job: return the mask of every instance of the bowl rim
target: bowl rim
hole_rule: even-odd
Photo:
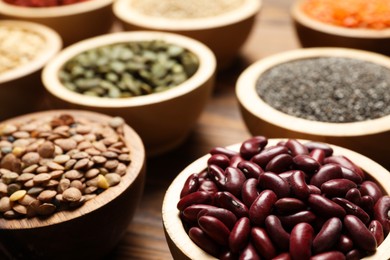
[[[45,87],[50,93],[58,98],[74,104],[87,106],[100,107],[133,107],[147,105],[161,102],[176,98],[186,94],[200,87],[214,75],[216,68],[216,60],[215,56],[207,46],[194,39],[184,36],[165,32],[145,31],[137,31],[135,32],[123,32],[113,33],[84,40],[74,44],[68,47],[63,50],[45,66],[42,72],[42,80]],[[152,40],[162,40],[168,43],[184,47],[196,55],[199,60],[199,68],[191,77],[184,82],[168,90],[157,93],[148,94],[148,95],[125,98],[114,98],[96,97],[88,96],[74,92],[65,88],[58,78],[58,72],[66,61],[78,54],[87,50],[98,47],[122,42],[143,41],[150,41]]]
[[[190,259],[216,259],[201,249],[191,240],[181,224],[182,223],[179,216],[179,211],[176,206],[180,198],[180,192],[185,182],[190,175],[197,172],[200,172],[207,167],[207,160],[210,158],[211,154],[206,154],[193,162],[180,172],[170,185],[167,190],[164,197],[162,207],[162,214],[163,224],[167,238],[169,237],[179,250]],[[390,186],[382,185],[390,182],[390,173],[382,166],[365,156],[346,148],[330,144],[334,151],[335,155],[339,154],[347,157],[368,173],[379,182],[378,179],[384,179],[380,182],[386,194],[390,194]],[[384,259],[390,257],[390,251],[386,249],[390,248],[390,233],[378,248],[375,254],[364,258],[366,260],[375,260]],[[276,138],[278,139],[268,139],[268,145],[275,145],[280,141],[288,139],[282,138],[283,139]],[[241,143],[237,143],[226,147],[235,151],[239,151]],[[310,140],[296,139],[301,142],[307,142]]]
[[[376,119],[344,123],[337,123],[309,120],[289,115],[274,108],[268,104],[257,94],[256,87],[256,83],[263,73],[272,67],[290,61],[310,58],[323,57],[339,57],[356,59],[371,62],[385,67],[390,70],[390,59],[383,55],[361,50],[342,48],[330,48],[321,47],[317,48],[308,48],[292,50],[269,56],[250,65],[239,77],[236,84],[236,96],[241,106],[242,106],[256,117],[269,123],[289,130],[312,135],[331,136],[345,137],[374,134],[390,131],[390,114]]]
[[[256,15],[262,7],[263,0],[244,0],[240,7],[229,12],[210,17],[185,19],[177,19],[158,17],[151,16],[143,14],[130,6],[132,0],[116,0],[113,4],[113,9],[114,15],[124,22],[129,24],[133,24],[140,27],[156,30],[183,31],[204,30],[221,27],[236,23]]]
[[[84,2],[80,2],[72,4],[52,7],[27,7],[14,5],[4,2],[4,0],[0,0],[0,14],[2,14],[14,17],[27,18],[53,18],[65,16],[70,16],[79,14],[91,11],[102,8],[108,6],[112,4],[114,0],[89,0]]]
[[[39,53],[30,61],[27,63],[22,65],[6,71],[0,74],[0,84],[20,78],[33,73],[44,67],[45,64],[61,50],[62,46],[62,40],[58,33],[52,29],[44,25],[33,22],[26,21],[10,20],[0,20],[0,26],[8,26],[12,27],[19,28],[31,31],[43,37],[45,41],[45,48]]]
[[[125,142],[130,149],[130,156],[131,162],[127,169],[126,174],[122,177],[121,181],[118,185],[111,187],[91,200],[85,202],[82,206],[70,211],[60,211],[55,213],[47,218],[43,218],[41,219],[36,217],[29,219],[28,218],[8,220],[0,217],[0,225],[1,229],[35,229],[58,224],[75,219],[88,214],[103,207],[115,199],[133,184],[138,177],[144,174],[145,166],[145,150],[141,139],[139,136],[129,125],[125,124],[124,128]],[[65,113],[72,115],[76,118],[87,118],[96,121],[102,121],[106,122],[114,117],[99,113],[85,110],[71,110],[64,109],[60,110],[53,110],[37,112],[16,117],[0,122],[0,126],[2,124],[14,122],[21,122],[41,117],[48,117]]]
[[[390,28],[378,30],[373,29],[359,28],[350,28],[329,24],[315,19],[309,16],[302,10],[301,5],[308,0],[295,0],[290,10],[290,14],[293,19],[297,22],[313,30],[320,31],[328,34],[341,36],[342,37],[377,39],[390,37]]]

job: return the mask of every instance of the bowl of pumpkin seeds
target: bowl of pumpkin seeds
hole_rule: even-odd
[[[148,156],[157,155],[168,151],[176,147],[186,139],[206,104],[213,90],[216,61],[214,54],[207,46],[193,39],[183,36],[169,33],[140,31],[141,32],[120,32],[97,37],[82,41],[66,48],[47,64],[42,73],[42,79],[45,87],[50,96],[49,103],[56,108],[69,108],[90,110],[124,118],[126,122],[134,128],[141,137],[145,145]]]

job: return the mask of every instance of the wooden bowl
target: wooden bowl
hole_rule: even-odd
[[[25,64],[0,74],[0,120],[2,120],[18,115],[39,110],[45,108],[44,104],[45,94],[44,88],[40,79],[41,71],[45,64],[59,52],[62,46],[62,42],[60,36],[53,30],[46,26],[31,22],[10,20],[0,20],[0,26],[10,26],[23,29],[42,35],[46,42],[45,47],[33,60]]]
[[[44,85],[52,98],[51,103],[54,108],[73,108],[91,110],[122,117],[139,133],[146,147],[147,155],[157,155],[172,149],[182,143],[189,133],[206,104],[214,86],[214,78],[216,63],[214,55],[206,46],[195,40],[179,35],[160,32],[121,32],[98,37],[83,41],[67,48],[54,58],[43,70],[42,77]],[[184,47],[196,55],[199,59],[199,68],[193,76],[181,84],[166,91],[142,96],[116,99],[85,96],[66,89],[58,79],[58,72],[69,59],[86,50],[115,43],[137,41],[150,41],[153,40],[162,40],[168,43]]]
[[[254,135],[260,134],[274,138],[284,137],[293,138],[299,138],[324,142],[339,145],[353,150],[363,154],[378,162],[390,170],[390,162],[388,158],[390,151],[390,147],[382,144],[390,142],[390,115],[375,119],[348,123],[333,123],[308,120],[289,115],[275,109],[269,105],[257,94],[255,86],[258,79],[264,72],[276,65],[295,60],[318,57],[340,57],[358,59],[375,63],[381,65],[390,69],[390,60],[386,57],[378,54],[362,51],[339,48],[311,48],[290,51],[268,57],[253,64],[244,71],[240,76],[236,85],[236,95],[238,99],[242,116],[249,131]]]
[[[82,206],[72,211],[60,211],[45,219],[33,218],[29,219],[9,220],[0,217],[0,252],[12,259],[96,259],[101,258],[111,250],[125,233],[140,200],[143,191],[145,174],[145,151],[141,140],[133,129],[126,125],[124,129],[125,142],[130,151],[131,162],[126,173],[119,184],[106,190],[93,199],[85,202]],[[12,122],[21,122],[44,116],[52,116],[66,113],[76,118],[84,118],[96,121],[107,122],[111,117],[93,112],[73,110],[53,110],[24,115],[1,123]]]
[[[148,16],[136,10],[131,5],[132,0],[119,0],[113,3],[114,14],[122,23],[125,30],[152,30],[163,31],[181,34],[195,39],[207,45],[215,54],[217,58],[218,69],[223,69],[229,66],[234,60],[238,54],[240,49],[245,42],[249,35],[253,26],[255,19],[261,8],[262,4],[262,0],[245,0],[242,6],[233,11],[211,17],[188,19],[175,19],[160,17]]]
[[[0,18],[23,20],[40,23],[52,28],[59,33],[63,40],[65,46],[69,45],[84,39],[102,34],[108,33],[110,31],[114,21],[114,16],[112,12],[112,6],[113,0],[92,0],[68,5],[53,7],[23,7],[9,4],[1,0],[0,1]]]
[[[179,173],[169,187],[165,195],[162,208],[162,215],[165,234],[172,256],[175,260],[194,259],[211,260],[215,258],[201,249],[190,239],[185,230],[179,215],[179,211],[176,206],[180,199],[180,193],[186,180],[191,174],[200,172],[207,168],[207,161],[211,155],[205,155],[192,163]],[[370,159],[358,153],[338,146],[331,145],[335,155],[344,155],[354,162],[380,184],[384,189],[385,193],[390,194],[390,187],[388,184],[390,181],[390,173],[384,168]],[[365,260],[377,260],[388,259],[390,256],[390,252],[388,249],[390,246],[390,235],[388,235],[381,245],[377,249],[375,254],[365,258]],[[283,139],[268,139],[268,145],[275,145]],[[239,151],[241,144],[236,144],[226,148],[236,151]]]
[[[302,10],[301,6],[306,0],[296,0],[291,8],[291,15],[298,38],[303,47],[323,47],[327,46],[334,47],[342,47],[360,49],[381,53],[386,55],[390,55],[390,28],[381,30],[357,28],[348,28],[329,24],[316,20],[309,16]]]

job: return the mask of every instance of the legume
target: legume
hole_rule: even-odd
[[[310,120],[328,122],[353,122],[379,118],[390,114],[390,70],[382,66],[366,61],[337,57],[319,57],[292,61],[277,65],[261,75],[257,81],[256,90],[260,97],[271,106],[280,111],[290,115]]]
[[[245,0],[215,0],[211,1],[205,0],[188,0],[184,1],[180,0],[169,0],[165,1],[153,0],[132,0],[131,3],[131,7],[143,14],[150,16],[178,19],[186,19],[208,17],[219,15],[224,13],[229,12],[234,10],[244,3]]]
[[[86,95],[93,96],[115,98],[120,98],[144,95],[164,91],[174,87],[182,83],[192,76],[197,70],[199,65],[199,60],[193,53],[181,47],[160,41],[143,42],[134,42],[114,44],[93,49],[80,54],[68,61],[61,70],[59,74],[60,79],[66,88],[72,91]]]
[[[177,206],[183,225],[189,236],[197,245],[210,254],[221,259],[243,259],[250,254],[250,259],[320,259],[327,257],[357,259],[373,253],[390,231],[390,196],[384,195],[377,183],[366,179],[366,173],[346,157],[333,154],[333,149],[326,144],[313,142],[303,143],[290,139],[266,148],[268,142],[265,137],[257,136],[243,142],[238,153],[221,147],[213,148],[205,170],[190,175],[183,186]],[[323,151],[324,157],[314,165],[311,160],[302,160],[302,157],[315,159],[318,150]],[[287,162],[278,159],[283,154],[293,158]],[[369,205],[364,202],[363,197],[368,197],[373,202]],[[269,165],[274,165],[276,172],[268,171]],[[272,153],[279,147],[284,148]],[[242,159],[237,163],[237,156]]]
[[[36,8],[43,7],[51,7],[67,5],[88,1],[89,0],[4,0],[4,2],[5,2],[12,5],[28,7],[38,7]]]
[[[119,184],[122,176],[126,174],[127,167],[130,163],[129,150],[124,141],[123,130],[124,121],[114,117],[110,122],[105,123],[94,121],[84,118],[78,118],[64,114],[56,116],[50,116],[39,118],[34,118],[24,123],[0,124],[0,217],[5,218],[45,217],[59,211],[75,208],[109,188]],[[110,168],[104,163],[109,160],[113,164]],[[97,156],[101,160],[94,160]],[[114,122],[115,128],[111,127]]]
[[[28,63],[35,59],[45,48],[45,40],[43,36],[36,32],[31,30],[15,26],[5,25],[0,25],[0,74],[16,68]]]

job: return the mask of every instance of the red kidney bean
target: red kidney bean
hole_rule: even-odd
[[[277,196],[273,191],[269,190],[263,190],[252,204],[249,210],[249,217],[252,222],[253,223],[257,225],[262,226],[264,223],[265,219],[270,213],[272,209],[274,204],[277,200]]]
[[[319,187],[325,182],[332,179],[337,179],[342,178],[342,173],[341,168],[339,165],[335,164],[326,164],[321,167],[320,168],[317,173],[314,174],[310,180],[310,184]]]
[[[245,176],[240,169],[232,167],[227,167],[225,171],[225,175],[224,188],[227,191],[231,193],[235,196],[240,196],[243,183],[247,180]]]
[[[346,229],[355,245],[359,247],[360,249],[371,252],[375,251],[377,246],[376,241],[374,236],[368,229],[362,221],[357,217],[353,215],[346,215],[343,222],[344,224],[345,229]]]
[[[372,220],[369,225],[368,227],[369,231],[373,234],[377,243],[377,247],[378,246],[383,242],[384,238],[384,234],[382,224],[377,220]]]
[[[318,149],[322,150],[325,154],[325,157],[328,157],[332,155],[333,153],[333,149],[328,145],[324,143],[318,142],[307,142],[303,145],[307,147],[309,151],[313,151],[314,149]]]
[[[308,186],[310,194],[321,194],[321,190],[317,187],[313,185],[309,184]]]
[[[353,241],[347,236],[343,234],[342,233],[339,239],[336,244],[336,249],[344,253],[345,254],[352,250],[353,248]]]
[[[231,230],[235,224],[237,220],[237,218],[232,212],[228,210],[223,208],[213,207],[208,207],[198,212],[197,219],[198,219],[202,216],[212,216],[220,220],[221,221]]]
[[[219,166],[220,168],[224,169],[230,165],[230,158],[223,154],[214,154],[209,158],[207,162],[208,166],[213,165],[213,164]]]
[[[295,171],[288,180],[290,185],[291,192],[296,198],[305,200],[304,199],[308,198],[310,191],[308,186],[305,180],[305,176],[304,172],[300,171]]]
[[[235,151],[228,149],[224,147],[215,147],[211,149],[209,153],[212,155],[217,154],[221,154],[225,155],[229,158],[233,157],[234,156],[239,155],[239,153]]]
[[[365,255],[362,251],[357,249],[354,249],[350,251],[344,256],[346,256],[346,260],[359,260],[365,256]]]
[[[297,169],[301,170],[307,173],[313,173],[317,171],[320,167],[320,163],[316,160],[311,157],[312,156],[306,155],[296,155],[293,159],[294,165],[295,165]]]
[[[308,148],[298,141],[294,139],[289,139],[286,143],[285,145],[290,151],[293,156],[300,155],[308,155],[309,153]]]
[[[261,259],[256,250],[252,244],[253,243],[248,243],[248,244],[242,251],[239,257],[239,260],[261,260]]]
[[[374,205],[378,199],[383,196],[382,192],[378,185],[375,183],[371,181],[365,181],[362,183],[361,184],[359,189],[362,196],[363,196],[367,195],[372,197],[374,201]]]
[[[276,194],[278,198],[288,197],[290,194],[290,188],[288,182],[286,181],[276,174],[271,172],[266,172],[262,174],[261,174],[258,180],[258,187],[263,190],[267,189],[271,190]]]
[[[361,195],[360,191],[356,188],[353,188],[351,189],[346,193],[345,198],[351,202],[357,205],[360,204],[361,196]]]
[[[368,212],[372,212],[374,207],[374,200],[371,196],[367,195],[363,196],[362,196],[359,202],[359,206],[365,211]]]
[[[341,166],[342,176],[342,178],[344,178],[352,181],[356,183],[356,184],[360,184],[363,180],[361,176],[359,174],[352,170],[348,168],[344,167]]]
[[[199,181],[198,174],[194,173],[189,176],[184,184],[180,194],[180,198],[184,197],[185,196],[198,190],[199,186]]]
[[[261,152],[268,142],[268,140],[266,137],[262,136],[255,136],[245,141],[241,144],[240,151],[241,156],[245,159],[249,159],[253,157],[255,155]]]
[[[185,196],[180,199],[177,205],[177,209],[181,211],[182,211],[186,208],[191,205],[198,204],[211,204],[212,200],[212,196],[209,192],[201,191],[196,191]]]
[[[265,226],[267,233],[272,241],[277,247],[283,251],[288,251],[289,247],[290,238],[290,234],[284,229],[281,222],[277,216],[273,215],[269,215],[265,220]]]
[[[212,193],[215,193],[219,191],[218,187],[216,185],[213,181],[209,180],[203,180],[200,184],[198,191],[204,191]]]
[[[305,210],[306,211],[301,211],[290,215],[282,216],[278,216],[284,227],[292,228],[293,227],[299,223],[303,222],[308,223],[309,223],[313,222],[316,218],[315,214],[313,212]]]
[[[311,257],[310,260],[345,260],[346,258],[342,252],[336,251],[331,251],[323,253],[322,253]]]
[[[262,168],[260,166],[253,162],[249,161],[242,161],[238,163],[237,168],[241,170],[243,172],[247,179],[252,178],[256,178],[257,180],[259,176],[264,172]]]
[[[257,187],[258,182],[257,179],[251,178],[245,181],[242,187],[241,193],[241,197],[244,204],[248,207],[250,207],[255,200],[259,194]]]
[[[236,156],[232,156],[230,159],[230,166],[233,167],[237,167],[237,166],[240,162],[245,161],[240,155],[234,155]]]
[[[282,253],[273,258],[272,260],[291,260],[291,257],[289,253],[285,252],[283,253]]]
[[[296,225],[295,225],[291,232],[290,239],[290,247],[289,252],[293,260],[306,260],[310,259],[311,255],[311,250],[312,242],[314,234],[314,231],[311,225],[307,223],[300,223]]]
[[[251,227],[249,218],[245,217],[238,219],[230,233],[229,240],[229,246],[231,251],[235,253],[237,253],[242,249],[248,244],[249,237],[250,235]]]
[[[287,147],[283,146],[273,146],[265,148],[261,153],[260,153],[256,155],[251,158],[251,161],[257,164],[264,169],[269,162],[276,156],[282,154],[288,154],[288,150]]]
[[[198,227],[192,227],[189,231],[189,236],[191,239],[193,241],[201,248],[208,253],[216,257],[218,256],[220,247],[216,242],[206,235],[204,231]]]
[[[342,223],[340,219],[335,217],[328,219],[324,224],[318,233],[315,237],[313,241],[312,247],[315,254],[320,253],[328,251],[332,249],[339,239],[342,229]]]
[[[384,234],[384,236],[387,236],[390,230],[390,197],[386,195],[379,199],[378,200],[375,204],[374,209],[374,219],[378,220],[382,225]]]
[[[346,215],[346,211],[340,206],[336,203],[329,199],[317,194],[310,194],[309,198],[308,199],[308,204],[312,209],[314,212],[322,216],[329,217],[337,217],[342,218]]]
[[[265,168],[266,171],[268,171],[276,173],[281,173],[285,171],[290,169],[290,167],[293,163],[293,159],[291,155],[287,154],[281,154],[276,156],[270,161],[269,161]]]
[[[285,180],[285,181],[289,182],[289,180],[294,173],[300,170],[288,170],[290,171],[286,171],[278,174],[278,176]]]
[[[369,215],[362,209],[358,206],[351,202],[345,199],[336,197],[332,199],[333,201],[345,209],[346,213],[346,214],[353,215],[359,218],[363,223],[368,224],[368,223],[370,219]]]
[[[229,251],[226,251],[219,255],[218,259],[223,260],[235,260],[239,257],[237,255]]]
[[[226,181],[225,175],[225,171],[223,169],[216,165],[210,165],[208,168],[208,174],[209,178],[213,181],[222,189],[223,189]]]
[[[230,210],[232,212],[239,218],[246,216],[248,216],[248,208],[237,198],[232,194],[229,192],[224,191],[226,192],[220,192],[216,193],[214,200],[215,200],[215,204],[220,207]]]
[[[202,210],[207,209],[211,209],[211,208],[215,209],[219,209],[216,207],[211,205],[201,204],[197,204],[189,206],[188,207],[184,209],[183,214],[184,218],[192,222],[196,222],[197,220],[198,213]]]
[[[276,256],[276,250],[272,242],[267,233],[263,228],[257,227],[253,227],[251,230],[251,236],[252,242],[255,248],[256,248],[260,255],[266,259],[271,259]]]
[[[356,188],[357,186],[354,182],[347,179],[333,179],[323,183],[320,188],[323,194],[324,194],[328,197],[344,197],[349,190],[353,188]]]
[[[281,198],[276,201],[274,206],[277,212],[283,215],[292,214],[296,213],[303,210],[307,208],[306,204],[302,201],[298,199],[294,198]]]
[[[310,151],[309,156],[315,160],[321,165],[323,165],[325,156],[325,152],[323,150],[319,149],[314,149]]]
[[[224,246],[228,245],[229,241],[228,239],[230,234],[230,230],[228,228],[223,222],[216,218],[212,216],[201,216],[198,220],[199,227],[211,238],[217,243]]]
[[[327,157],[324,159],[324,163],[334,163],[344,167],[352,170],[358,174],[363,179],[365,179],[365,175],[361,168],[359,167],[347,158],[345,156],[339,155],[341,156],[333,156]]]

